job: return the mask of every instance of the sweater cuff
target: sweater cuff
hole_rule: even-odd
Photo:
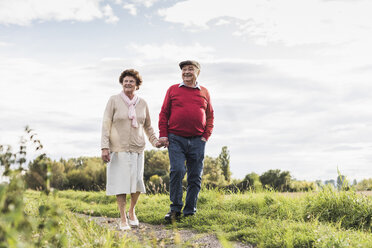
[[[151,141],[151,145],[154,147],[156,147],[156,144],[159,140],[156,138]]]
[[[166,137],[168,137],[168,133],[166,132],[160,132],[159,134],[159,138]]]

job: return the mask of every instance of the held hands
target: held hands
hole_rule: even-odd
[[[102,152],[101,157],[104,162],[110,162],[110,156],[109,149],[102,149]]]
[[[160,148],[163,146],[161,142],[159,140],[155,145],[155,147]]]
[[[156,142],[156,147],[158,148],[162,147],[167,148],[169,146],[169,142],[167,137],[161,137],[157,143]]]
[[[158,148],[162,148],[161,147],[167,148],[169,145],[169,141],[167,137],[161,137],[157,143],[154,145]],[[203,142],[207,142],[207,140],[203,137],[201,137],[201,139]]]

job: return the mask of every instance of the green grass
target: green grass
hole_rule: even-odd
[[[119,232],[102,227],[87,219],[82,217],[79,217],[64,207],[66,202],[65,198],[54,197],[53,194],[47,197],[36,191],[27,191],[25,195],[25,207],[24,212],[29,217],[31,224],[36,223],[40,226],[40,222],[47,227],[47,231],[42,231],[36,226],[31,229],[38,230],[32,233],[33,244],[37,243],[37,239],[41,236],[43,236],[42,242],[38,245],[36,247],[95,247],[99,248],[124,247],[129,247],[138,248],[158,246],[156,238],[152,237],[146,237],[140,241],[135,238],[130,238],[125,235],[121,236],[120,237]],[[47,208],[57,211],[59,213],[48,213],[45,217],[45,221],[33,221],[39,218],[40,206],[47,206]],[[55,232],[51,231],[51,225],[47,223],[53,223],[51,222],[56,221],[54,228]],[[27,243],[27,240],[21,240],[25,238],[20,235],[21,243]],[[59,239],[58,245],[50,239]],[[82,192],[74,192],[78,195],[83,196]],[[30,244],[24,247],[34,247],[36,246]],[[81,202],[83,207],[85,202]],[[14,247],[22,247],[20,246],[11,246]]]
[[[341,191],[336,193],[332,188],[326,188],[316,195],[310,195],[306,197],[305,214],[304,218],[316,218],[320,221],[338,223],[342,227],[348,229],[353,229],[358,230],[363,229],[372,232],[372,202],[371,197],[362,196],[350,191]]]
[[[184,219],[176,224],[177,228],[190,228],[200,232],[215,233],[222,240],[239,241],[263,247],[372,247],[371,221],[372,211],[372,201],[371,197],[362,196],[354,192],[336,191],[327,188],[318,193],[305,193],[297,197],[293,197],[275,192],[226,194],[215,190],[203,190],[200,194],[198,204],[198,211],[196,216]],[[71,211],[98,216],[119,217],[115,197],[107,197],[104,192],[85,192],[68,190],[56,193],[59,202],[63,203]],[[154,224],[164,224],[163,218],[169,207],[169,195],[141,195],[136,210],[139,221]],[[35,192],[28,192],[28,194],[35,194]],[[168,229],[173,227],[169,224]]]
[[[54,226],[56,230],[59,241],[59,246],[64,247],[103,247],[107,248],[112,247],[149,247],[151,246],[144,243],[140,243],[135,240],[125,237],[119,237],[116,232],[102,227],[84,218],[78,217],[69,211],[61,207],[62,198],[55,198],[51,196],[46,197],[39,192],[33,191],[27,191],[25,195],[25,207],[24,211],[31,221],[31,223],[42,223],[46,226],[48,231],[38,231],[32,234],[32,239],[37,240],[39,236],[49,235],[51,227],[48,226],[48,222],[54,220],[58,223]],[[45,216],[45,222],[41,221],[32,221],[39,218],[40,206],[47,206],[47,208],[56,210],[59,213],[50,213]],[[51,239],[47,237],[43,237],[43,242],[37,245],[43,247],[54,247],[54,242],[49,243]],[[39,230],[40,228],[36,227],[32,230]],[[30,248],[34,246],[26,246]]]

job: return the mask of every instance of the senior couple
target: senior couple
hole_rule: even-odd
[[[165,216],[165,221],[171,221],[180,217],[182,208],[184,216],[190,216],[195,214],[198,195],[201,187],[205,145],[212,132],[214,116],[208,90],[197,82],[197,78],[200,72],[200,64],[192,59],[178,63],[182,73],[182,82],[171,86],[167,92],[159,116],[159,140],[156,136],[151,124],[148,105],[145,100],[137,96],[136,92],[142,83],[142,79],[138,72],[132,69],[124,70],[118,79],[123,89],[119,94],[110,97],[105,110],[103,120],[101,146],[103,161],[108,162],[107,169],[107,176],[106,195],[116,195],[121,220],[119,226],[120,230],[126,230],[139,225],[135,212],[135,207],[140,194],[145,192],[143,177],[144,167],[144,151],[145,145],[144,134],[145,132],[151,144],[158,148],[167,146],[170,160],[170,210]],[[186,201],[183,208],[182,196],[183,194],[182,181],[187,171],[187,190]],[[130,206],[126,214],[126,194],[131,194]]]

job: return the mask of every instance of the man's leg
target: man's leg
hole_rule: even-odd
[[[196,212],[196,208],[198,196],[201,187],[201,183],[203,168],[204,156],[205,146],[205,142],[198,137],[191,139],[190,145],[190,149],[186,156],[187,160],[186,164],[187,168],[187,180],[188,184],[187,188],[186,203],[183,212],[185,216],[192,215]]]
[[[173,134],[169,134],[168,141],[169,139],[169,145],[168,150],[170,162],[170,182],[169,186],[170,194],[171,205],[170,206],[170,210],[176,212],[180,212],[183,206],[182,197],[183,193],[182,186],[182,181],[184,177],[186,171],[185,164],[185,144],[187,144],[184,138]]]

